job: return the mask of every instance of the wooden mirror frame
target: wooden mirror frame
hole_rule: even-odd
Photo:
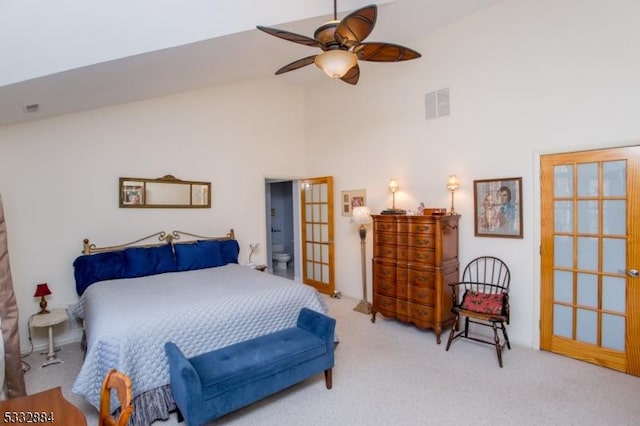
[[[167,175],[156,179],[125,177],[119,177],[119,208],[211,208],[211,183],[200,181],[187,181],[178,179],[171,175]]]

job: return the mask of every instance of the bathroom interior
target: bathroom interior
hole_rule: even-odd
[[[273,274],[299,281],[299,249],[295,243],[298,239],[299,231],[295,225],[299,205],[297,199],[293,195],[298,185],[298,181],[275,179],[266,179],[265,184],[266,219],[267,251],[267,271]]]

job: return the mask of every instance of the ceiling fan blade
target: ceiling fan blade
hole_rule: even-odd
[[[375,25],[377,16],[377,7],[374,5],[370,5],[357,10],[348,15],[341,20],[335,31],[335,39],[344,46],[350,47],[363,41],[372,31]]]
[[[278,70],[274,73],[277,75],[281,74],[298,69],[305,66],[313,63],[317,55],[313,55],[295,61],[291,63],[284,66]]]
[[[394,62],[415,59],[421,57],[421,54],[409,48],[395,44],[374,42],[370,43],[362,43],[355,48],[355,52],[360,60],[379,62]]]
[[[343,81],[349,84],[356,85],[359,79],[359,77],[360,73],[358,64],[357,63],[340,79]]]
[[[257,26],[256,28],[266,33],[279,38],[296,43],[313,47],[321,47],[320,43],[312,38],[287,31],[274,28],[265,27],[261,26]]]

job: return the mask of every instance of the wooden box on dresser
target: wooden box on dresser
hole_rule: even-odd
[[[459,274],[458,245],[458,215],[429,215],[419,216],[397,215],[373,215],[373,286],[372,323],[378,312],[385,316],[411,323],[422,329],[433,329],[436,335],[436,342],[440,344],[440,336],[444,328],[453,325],[454,317],[451,311],[452,303],[452,295],[449,283],[458,281]]]

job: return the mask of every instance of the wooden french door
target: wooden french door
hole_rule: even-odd
[[[546,350],[635,375],[640,377],[640,279],[638,272],[640,265],[640,146],[542,156],[541,161],[541,206],[542,210],[541,243],[541,349]]]
[[[332,177],[318,177],[320,178],[305,179],[301,181],[301,200],[302,228],[301,232],[302,248],[303,282],[314,287],[320,292],[331,295],[335,292],[334,252],[333,185]]]

